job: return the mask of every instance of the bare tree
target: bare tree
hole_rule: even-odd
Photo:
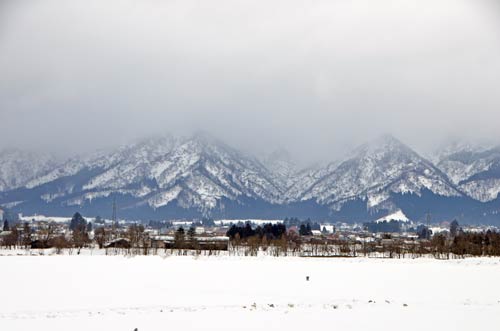
[[[98,245],[99,249],[101,249],[103,248],[105,243],[109,240],[110,236],[110,231],[109,231],[104,227],[99,227],[94,230],[94,238],[96,242]]]

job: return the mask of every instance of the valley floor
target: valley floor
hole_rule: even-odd
[[[0,269],[2,288],[0,292],[0,329],[9,331],[40,330],[60,331],[73,330],[111,331],[124,330],[154,331],[159,330],[301,330],[307,329],[344,330],[464,330],[493,329],[500,324],[500,258],[484,258],[458,260],[412,259],[395,260],[355,258],[351,259],[244,257],[179,257],[139,256],[135,257],[74,255],[70,256],[0,256]]]

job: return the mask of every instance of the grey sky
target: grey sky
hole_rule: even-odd
[[[16,147],[72,153],[119,144],[138,137],[161,132],[187,133],[200,128],[250,152],[266,152],[273,147],[285,147],[301,159],[333,159],[344,150],[382,133],[391,133],[420,150],[425,150],[450,136],[500,141],[500,8],[495,0],[311,0],[255,1],[247,0],[191,1],[128,0],[34,1],[0,0],[0,122],[2,129],[0,148]]]

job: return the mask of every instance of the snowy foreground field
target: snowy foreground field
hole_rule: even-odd
[[[473,259],[446,261],[427,259],[410,260],[350,259],[207,257],[196,259],[192,257],[173,257],[163,258],[156,256],[130,258],[117,256],[2,256],[0,260],[0,270],[2,289],[0,293],[0,331],[37,330],[63,331],[132,330],[146,331],[153,330],[459,330],[499,329],[500,321],[500,259]]]

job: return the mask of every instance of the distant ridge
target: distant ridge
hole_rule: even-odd
[[[17,212],[65,215],[77,210],[90,214],[106,216],[110,213],[113,199],[117,200],[119,212],[123,217],[145,220],[202,217],[228,218],[267,217],[277,218],[291,216],[358,222],[374,220],[399,210],[413,220],[423,219],[429,209],[440,220],[457,218],[470,223],[500,223],[500,148],[493,148],[474,151],[467,147],[463,150],[454,147],[452,152],[442,153],[431,162],[391,135],[384,135],[355,149],[341,161],[310,169],[299,169],[285,150],[278,150],[262,160],[244,153],[205,133],[198,133],[190,137],[178,137],[167,135],[140,140],[133,144],[110,151],[75,157],[60,163],[53,162],[50,157],[17,151],[0,152],[0,205],[8,206]]]

